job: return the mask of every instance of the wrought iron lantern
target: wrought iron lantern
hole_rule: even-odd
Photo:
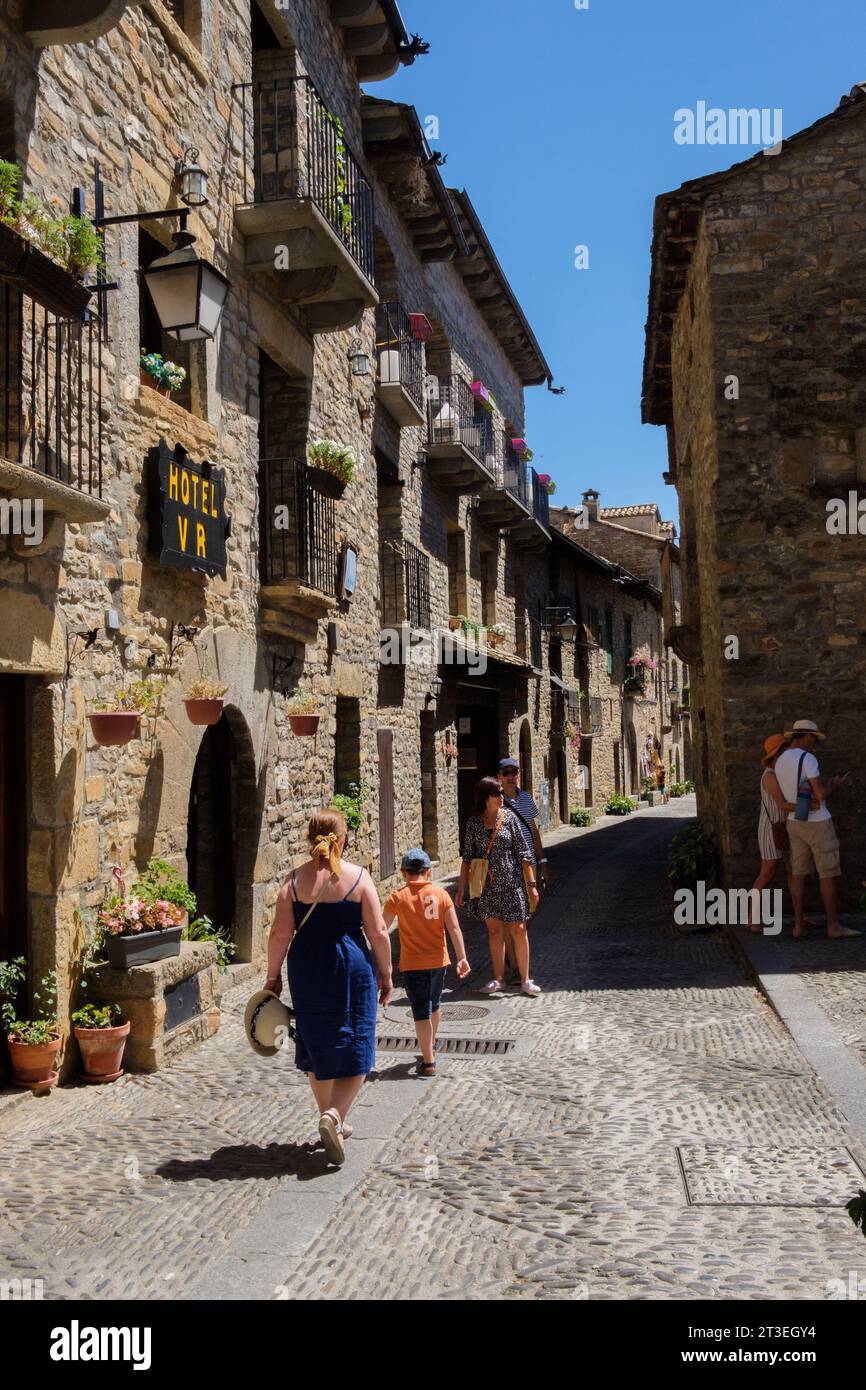
[[[196,237],[182,228],[173,234],[175,250],[153,262],[140,272],[150,295],[164,331],[179,342],[214,339],[229,287],[229,281],[209,263],[200,259],[193,247]]]
[[[179,185],[179,197],[189,207],[201,207],[208,203],[208,175],[198,163],[199,151],[193,147],[185,151],[183,158],[177,161],[175,167],[175,176]]]

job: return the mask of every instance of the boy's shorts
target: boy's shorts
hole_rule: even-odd
[[[433,1012],[439,1011],[446,970],[444,967],[436,969],[402,971],[403,984],[411,1006],[414,1020],[429,1020]]]

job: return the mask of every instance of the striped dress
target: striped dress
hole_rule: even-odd
[[[775,801],[765,787],[765,779],[770,769],[765,769],[760,780],[761,809],[759,818],[758,835],[761,860],[779,860],[784,858],[783,852],[775,846],[771,824],[787,822],[787,813]]]

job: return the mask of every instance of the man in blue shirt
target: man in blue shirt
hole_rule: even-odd
[[[500,760],[499,767],[499,774],[503,789],[505,806],[517,815],[528,848],[535,858],[538,873],[545,884],[548,880],[548,862],[544,852],[537,821],[539,814],[538,808],[531,794],[518,786],[519,763],[515,758],[507,757]]]

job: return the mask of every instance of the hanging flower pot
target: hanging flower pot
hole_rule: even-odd
[[[426,315],[419,313],[410,313],[409,318],[413,336],[420,341],[429,341],[433,334],[433,327]]]
[[[518,457],[523,458],[527,452],[527,444],[525,438],[512,438],[511,443],[512,450]]]
[[[321,716],[317,714],[290,714],[288,716],[291,729],[296,736],[314,736],[317,732]]]
[[[142,711],[105,711],[89,712],[87,716],[96,743],[101,746],[118,746],[128,744],[138,732],[138,726],[142,716]]]
[[[470,389],[477,402],[485,407],[489,405],[490,395],[488,389],[482,381],[478,380],[473,380],[470,385]]]
[[[225,702],[223,698],[185,698],[184,703],[189,721],[195,726],[209,726],[217,724],[220,720]]]
[[[74,1034],[80,1049],[84,1071],[81,1080],[89,1084],[105,1084],[118,1079],[123,1073],[122,1062],[126,1041],[132,1024],[128,1021],[117,1026],[99,1027],[74,1026]]]
[[[40,1043],[24,1043],[7,1036],[7,1040],[12,1068],[12,1084],[20,1088],[36,1092],[52,1089],[57,1083],[60,1074],[56,1069],[56,1060],[62,1039],[58,1033],[47,1041]]]
[[[60,265],[35,246],[23,239],[24,253],[15,274],[16,285],[59,319],[81,320],[91,298],[92,290],[82,285],[64,266]]]
[[[299,686],[290,696],[286,705],[286,711],[292,731],[295,735],[303,737],[314,736],[317,732],[321,714],[319,709],[320,701],[312,692]]]

